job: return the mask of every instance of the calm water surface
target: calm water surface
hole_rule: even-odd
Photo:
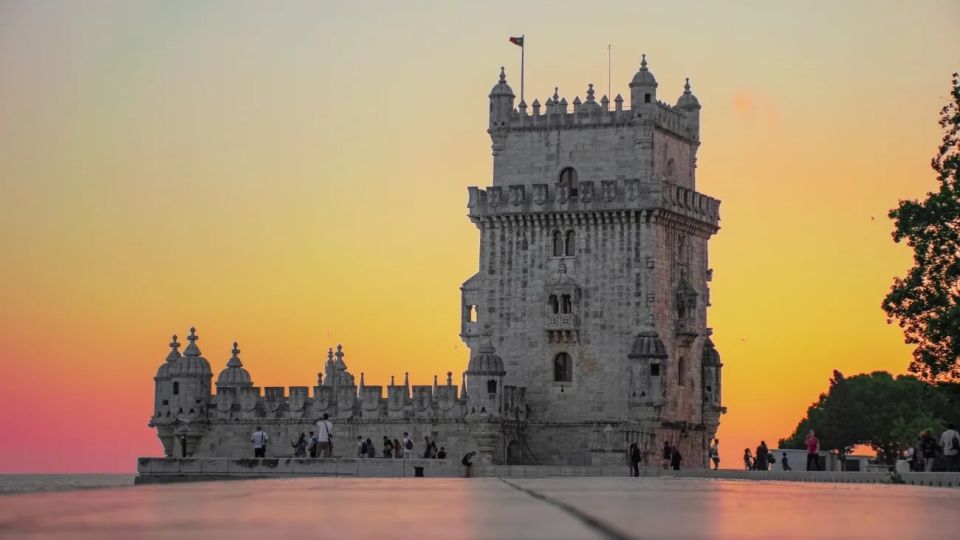
[[[0,478],[0,494],[58,491],[98,488],[133,486],[135,475],[129,474],[2,474]]]

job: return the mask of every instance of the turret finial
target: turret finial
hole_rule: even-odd
[[[447,386],[452,386],[452,372],[448,371],[447,374]]]
[[[409,373],[407,372],[405,372],[404,381],[404,385],[405,387],[409,387]]]
[[[190,334],[188,337],[189,343],[184,351],[184,355],[189,356],[200,356],[201,353],[196,343],[198,338],[195,327],[190,327]]]
[[[177,340],[177,336],[173,334],[171,343],[169,345],[171,349],[166,359],[167,362],[174,362],[181,357],[181,355],[178,349],[180,345]]]
[[[588,84],[587,97],[587,102],[591,102],[595,100],[595,96],[594,95],[595,93],[592,82]]]
[[[647,71],[647,65],[646,56],[644,52],[642,55],[641,68],[639,68],[643,71]]]
[[[233,346],[232,353],[234,357],[238,356],[241,351],[238,348],[238,342],[234,341]]]
[[[552,95],[553,100],[555,103],[559,101],[558,86],[555,86],[555,90],[553,96]]]
[[[327,357],[328,361],[328,362],[332,363],[334,355],[332,347],[328,349]]]
[[[687,95],[691,94],[691,88],[689,80],[689,78],[686,78],[686,81],[684,87],[684,94]]]
[[[501,72],[499,78],[499,83],[502,84],[506,84],[506,81],[505,70],[504,66],[501,66]]]
[[[232,351],[232,355],[227,364],[228,367],[242,367],[242,364],[239,358],[240,351],[238,347],[238,343],[234,341]]]

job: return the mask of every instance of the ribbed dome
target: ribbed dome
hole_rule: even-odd
[[[240,351],[236,342],[233,344],[232,355],[226,366],[219,374],[216,384],[217,388],[232,387],[251,387],[253,384],[248,371],[244,369],[238,355]]]
[[[171,377],[198,376],[212,376],[212,372],[208,361],[201,356],[201,352],[196,344],[198,337],[195,333],[195,328],[191,328],[188,338],[190,342],[186,348],[182,357],[172,364],[169,373]]]
[[[502,66],[500,76],[498,83],[493,86],[488,97],[494,98],[492,97],[502,96],[515,97],[515,96],[511,88],[507,83],[504,69]]]
[[[702,359],[702,365],[705,367],[716,367],[721,365],[721,358],[714,344],[710,338],[707,338],[704,344]]]
[[[161,379],[166,379],[170,377],[170,371],[175,362],[181,358],[181,355],[178,349],[179,345],[176,334],[174,335],[170,344],[171,350],[168,354],[164,363],[157,370],[156,378]]]
[[[646,59],[644,53],[640,68],[631,81],[630,86],[648,86],[657,87],[658,84],[653,74],[648,69]]]
[[[470,359],[468,366],[467,373],[473,375],[499,375],[501,376],[505,374],[504,364],[501,358],[496,354],[495,349],[490,343],[479,346],[476,354]]]
[[[629,357],[635,359],[653,358],[662,359],[667,358],[666,348],[653,327],[648,327],[639,332],[634,341]]]
[[[684,91],[678,100],[676,106],[679,108],[695,108],[699,109],[700,105],[698,99],[692,94],[690,89],[689,78],[687,78],[684,87]]]

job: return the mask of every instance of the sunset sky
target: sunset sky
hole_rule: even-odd
[[[879,304],[894,277],[910,266],[910,251],[892,242],[886,213],[901,199],[921,196],[935,186],[929,162],[939,140],[938,111],[947,101],[951,73],[960,68],[960,3],[855,1],[785,2],[240,2],[8,1],[0,2],[0,434],[0,472],[134,471],[136,456],[162,454],[150,420],[154,373],[167,354],[170,335],[197,326],[202,353],[219,373],[235,339],[257,386],[313,385],[328,348],[342,342],[350,370],[376,385],[409,370],[412,383],[429,384],[433,375],[465,370],[468,353],[459,338],[459,285],[477,270],[478,232],[466,217],[466,186],[492,183],[486,97],[503,64],[512,87],[519,91],[519,51],[506,38],[526,34],[526,98],[543,100],[557,85],[569,102],[593,83],[607,94],[607,44],[612,44],[612,95],[624,93],[645,52],[662,100],[674,103],[688,75],[703,107],[697,190],[721,199],[721,230],[711,243],[712,295],[708,320],[724,364],[723,466],[738,466],[742,448],[788,435],[833,371],[905,370],[911,354],[896,326],[888,326]]]

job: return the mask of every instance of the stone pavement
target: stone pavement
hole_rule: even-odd
[[[66,537],[75,538],[241,538],[456,539],[506,538],[555,539],[606,538],[760,539],[819,538],[942,538],[960,531],[960,494],[959,490],[898,485],[830,484],[664,478],[568,478],[454,479],[418,478],[396,479],[304,478],[168,484],[0,497],[0,538]]]

